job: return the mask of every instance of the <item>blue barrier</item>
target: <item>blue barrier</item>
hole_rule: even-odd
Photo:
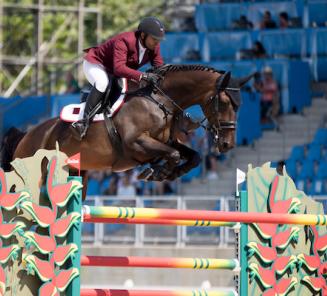
[[[308,1],[308,21],[310,26],[324,26],[327,20],[327,2],[324,0],[317,0],[313,1],[312,0]]]
[[[251,144],[254,140],[260,138],[262,133],[261,131],[260,120],[260,96],[258,93],[254,93],[242,92],[242,104],[239,110],[238,115],[238,124],[236,133],[237,145],[247,144]]]
[[[269,56],[273,56],[278,57],[282,56],[289,57],[287,56],[296,57],[305,57],[306,53],[306,35],[304,29],[290,29],[286,30],[266,30],[259,33],[259,39],[263,44]]]
[[[302,15],[302,11],[300,11],[294,1],[287,1],[265,2],[260,1],[259,3],[215,3],[209,4],[207,3],[196,6],[195,19],[197,29],[201,32],[206,32],[224,30],[230,30],[234,21],[239,19],[241,15],[245,15],[247,19],[253,22],[255,28],[258,28],[263,15],[266,10],[271,12],[273,20],[278,21],[278,16],[280,12],[287,12],[290,17],[297,17]]]
[[[161,43],[161,51],[165,61],[168,62],[180,63],[182,60],[186,60],[192,51],[195,52],[200,52],[201,34],[195,33],[170,33],[166,35],[166,39]]]
[[[227,59],[232,59],[232,60],[236,58],[238,52],[242,49],[246,49],[251,48],[252,44],[251,37],[251,33],[246,31],[237,31],[233,32],[223,32],[207,33],[204,37],[204,44],[202,50],[202,56],[204,57],[209,56],[208,60]],[[207,49],[208,53],[206,51]],[[207,60],[207,58],[204,59]]]

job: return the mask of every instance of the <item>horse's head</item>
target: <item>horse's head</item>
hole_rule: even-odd
[[[203,111],[208,121],[208,129],[213,135],[214,142],[217,149],[221,152],[225,152],[231,149],[235,146],[235,133],[237,121],[236,117],[236,113],[240,104],[240,90],[245,83],[252,77],[252,75],[239,79],[232,79],[230,72],[226,72],[219,76],[216,81],[214,94],[207,99],[202,106]]]

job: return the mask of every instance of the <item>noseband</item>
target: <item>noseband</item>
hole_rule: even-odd
[[[210,114],[214,116],[214,117],[218,117],[219,112],[220,110],[219,106],[220,96],[220,92],[222,91],[226,91],[229,98],[231,101],[231,95],[227,93],[233,91],[240,91],[240,88],[226,87],[221,87],[221,84],[222,76],[217,79],[216,85],[217,93],[217,94],[213,96],[209,97],[209,98],[206,104],[206,108],[210,108],[213,102],[214,109],[213,107]],[[235,130],[237,125],[237,121],[233,121],[219,120],[219,117],[217,123],[210,123],[208,127],[208,129],[214,136],[214,142],[217,144],[219,141],[219,132],[220,132],[224,130]],[[234,105],[233,107],[236,113],[237,109],[238,108]],[[209,117],[208,120],[209,122]]]

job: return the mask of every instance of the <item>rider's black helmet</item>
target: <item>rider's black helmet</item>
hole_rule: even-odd
[[[143,32],[150,35],[154,38],[160,40],[164,39],[165,35],[165,30],[164,26],[160,20],[159,20],[155,17],[147,17],[143,19],[142,19],[138,27],[138,31]]]

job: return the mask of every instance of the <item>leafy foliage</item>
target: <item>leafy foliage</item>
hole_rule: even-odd
[[[2,55],[12,59],[16,56],[25,58],[24,60],[17,59],[15,65],[10,64],[6,64],[6,58],[3,63],[4,67],[4,71],[0,71],[1,83],[0,90],[6,90],[24,67],[28,58],[35,56],[38,51],[37,44],[37,38],[38,34],[37,30],[38,10],[30,10],[16,7],[14,8],[8,4],[24,4],[29,5],[38,3],[38,0],[7,0],[3,10],[2,33],[3,37]],[[111,36],[120,32],[135,29],[140,19],[145,16],[152,15],[162,18],[163,11],[166,1],[160,0],[140,0],[136,1],[132,0],[85,0],[84,6],[87,8],[99,8],[102,20],[102,31],[98,33],[97,28],[98,19],[96,13],[92,13],[85,12],[84,25],[84,41],[83,48],[85,48],[96,45],[98,40],[104,41]],[[74,60],[83,53],[78,52],[78,16],[77,12],[53,11],[46,9],[43,12],[42,28],[43,42],[50,42],[51,39],[68,17],[71,17],[71,20],[51,48],[44,58],[43,74],[42,85],[50,85],[43,80],[50,80],[50,76],[58,78],[52,90],[55,91],[65,88],[65,73],[71,71],[74,66]],[[45,7],[49,6],[77,8],[80,1],[76,0],[43,0]],[[28,73],[20,84],[18,89],[25,93],[31,91],[31,84],[34,84],[36,78],[34,68],[33,71],[29,71]],[[76,75],[76,69],[72,72]],[[43,89],[44,93],[49,90]],[[53,62],[59,62],[62,64],[57,64]],[[51,65],[47,62],[51,61]]]

